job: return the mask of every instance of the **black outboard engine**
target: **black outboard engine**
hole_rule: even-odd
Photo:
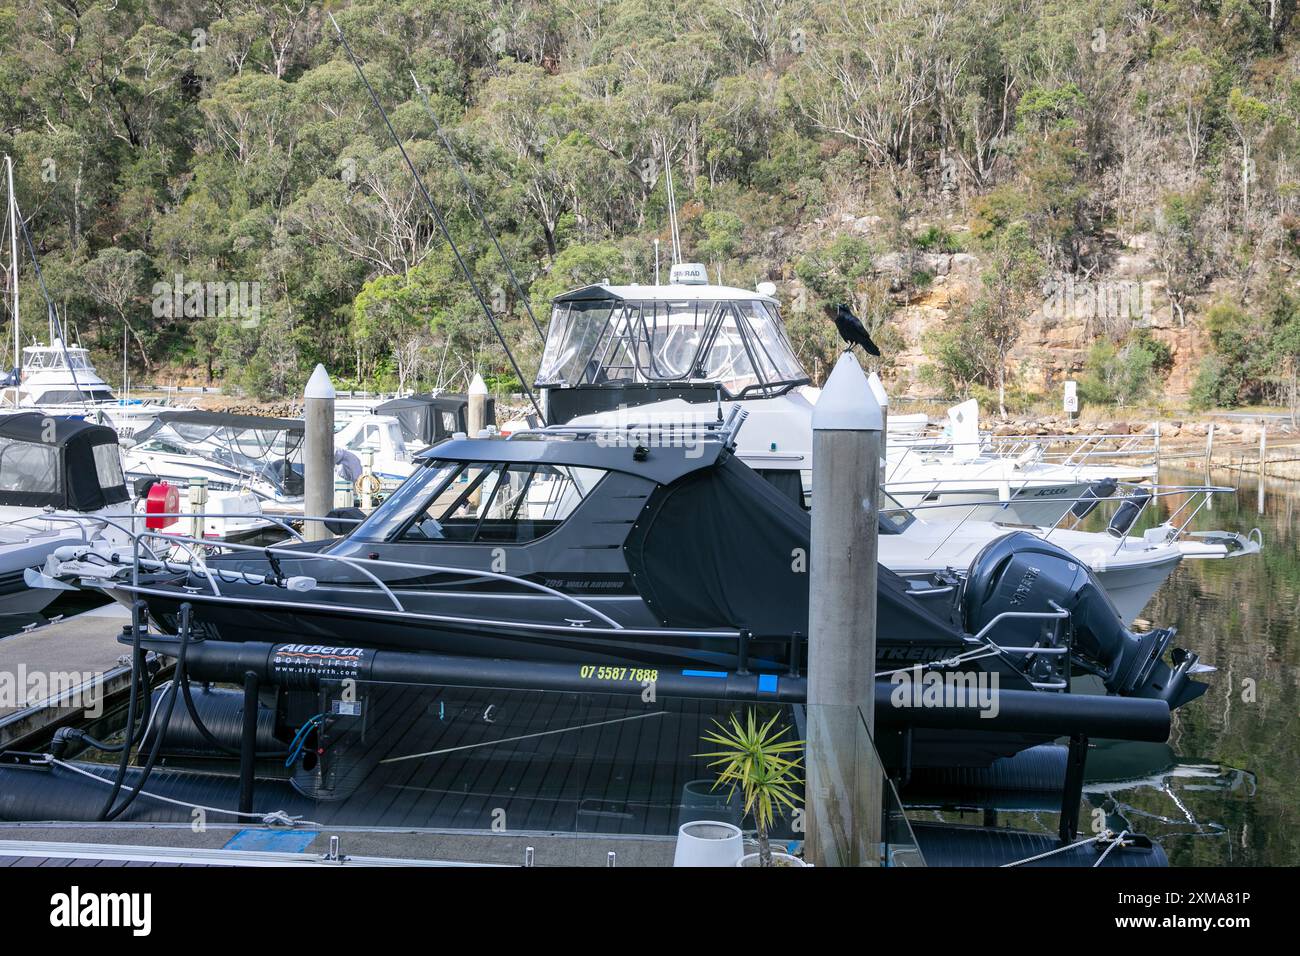
[[[1208,687],[1189,678],[1189,672],[1198,661],[1197,655],[1175,648],[1172,668],[1161,659],[1176,630],[1167,628],[1138,633],[1127,628],[1095,576],[1070,553],[1027,532],[1012,532],[987,544],[971,563],[962,600],[966,629],[974,635],[1003,612],[1051,612],[1054,604],[1069,613],[1073,634],[1072,662],[1100,676],[1109,691],[1116,694],[1164,699],[1172,709],[1199,697]],[[1044,618],[1006,618],[987,636],[1000,646],[1032,646],[1042,636]]]

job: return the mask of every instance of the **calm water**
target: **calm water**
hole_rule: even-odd
[[[1199,512],[1190,530],[1262,531],[1263,553],[1226,560],[1184,561],[1140,616],[1155,625],[1178,627],[1174,645],[1191,649],[1218,671],[1197,678],[1211,687],[1204,696],[1175,712],[1168,745],[1100,742],[1090,751],[1081,826],[1083,836],[1092,828],[1089,814],[1100,808],[1113,832],[1125,829],[1146,834],[1163,845],[1173,866],[1267,866],[1300,864],[1300,577],[1296,519],[1300,516],[1300,482],[1269,480],[1263,516],[1257,512],[1257,480],[1228,471],[1213,474],[1215,484],[1240,487],[1237,495],[1218,495],[1211,510]],[[1002,824],[1054,833],[1059,819],[1054,813],[1003,815]],[[1158,524],[1182,503],[1183,498],[1164,499],[1143,526]],[[1168,471],[1161,474],[1163,484],[1201,484],[1203,474]],[[973,823],[971,815],[945,814],[943,819]]]
[[[1264,515],[1257,513],[1257,479],[1242,475],[1237,496],[1218,496],[1212,511],[1201,511],[1191,527],[1247,532],[1256,527],[1263,532],[1264,548],[1261,554],[1223,561],[1185,561],[1142,615],[1152,623],[1179,627],[1177,644],[1195,651],[1218,672],[1201,677],[1211,688],[1203,697],[1176,712],[1167,754],[1170,765],[1161,767],[1160,748],[1113,747],[1130,751],[1141,778],[1128,785],[1105,783],[1093,788],[1093,799],[1121,813],[1129,822],[1162,842],[1174,865],[1294,865],[1300,861],[1300,708],[1300,551],[1297,547],[1297,518],[1300,514],[1300,483],[1271,480],[1266,486]],[[1197,482],[1200,476],[1172,472],[1162,475],[1162,482]],[[1212,479],[1218,484],[1238,485],[1236,473],[1216,472]],[[1144,755],[1151,767],[1139,767]]]

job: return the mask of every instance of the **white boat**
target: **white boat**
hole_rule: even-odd
[[[720,420],[723,403],[741,402],[749,418],[738,440],[737,456],[762,474],[799,471],[805,489],[812,485],[812,410],[818,395],[785,334],[773,289],[751,290],[709,284],[702,266],[674,265],[668,285],[591,285],[556,297],[537,381],[549,423],[622,429],[643,434],[647,442],[673,441],[673,430]],[[940,506],[934,520],[979,517],[1049,525],[1059,519],[1102,473],[1040,462],[1036,456],[1011,459],[953,452],[916,454],[911,442],[901,442],[887,477],[888,488],[906,505]],[[898,436],[914,436],[923,423],[918,415],[900,418]],[[977,409],[971,421],[978,441]]]
[[[122,455],[127,477],[136,482],[156,478],[185,489],[198,478],[204,481],[210,493],[249,493],[261,501],[264,511],[282,515],[301,515],[304,499],[302,455],[304,420],[190,410],[160,411],[153,423],[139,434]],[[368,415],[354,419],[335,434],[336,478],[353,483],[367,466],[379,480],[381,489],[393,489],[410,474],[413,465],[398,422],[393,417]]]
[[[60,547],[105,542],[124,545],[148,527],[166,534],[187,534],[197,529],[202,537],[224,540],[238,540],[274,529],[258,512],[253,497],[219,496],[208,503],[218,517],[202,519],[201,525],[154,507],[157,517],[150,517],[147,501],[133,501],[122,468],[117,434],[110,428],[72,418],[29,412],[0,416],[0,616],[37,614],[58,596],[55,590],[28,587],[25,570],[40,565]],[[176,502],[174,514],[187,510],[177,496],[153,495],[154,502]]]
[[[1184,528],[1167,522],[1140,535],[1084,531],[1068,528],[1035,527],[973,519],[958,522],[929,520],[916,514],[886,494],[882,498],[879,544],[879,562],[903,577],[929,578],[936,572],[948,570],[959,577],[986,545],[1013,531],[1030,531],[1067,550],[1093,571],[1125,623],[1133,622],[1184,558],[1227,558],[1259,552],[1259,541],[1232,534],[1183,538]]]
[[[191,410],[160,412],[150,426],[137,434],[122,456],[127,477],[132,480],[158,479],[186,489],[194,479],[204,479],[210,492],[249,492],[266,502],[301,506],[303,495],[301,456],[304,428],[301,420]]]
[[[356,455],[362,465],[379,480],[381,491],[392,491],[411,474],[414,468],[411,452],[407,445],[401,424],[397,418],[385,415],[365,414],[353,418],[334,434],[335,447]]]
[[[48,415],[81,417],[114,428],[123,439],[129,439],[152,423],[158,413],[169,408],[166,403],[116,398],[109,385],[97,374],[86,349],[76,344],[67,345],[56,337],[49,345],[38,344],[24,347],[17,385],[4,389],[5,403],[16,410],[38,410]]]

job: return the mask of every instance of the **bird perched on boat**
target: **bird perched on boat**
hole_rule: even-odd
[[[846,305],[841,303],[837,307],[834,318],[834,322],[841,337],[848,345],[847,351],[851,349],[856,345],[860,346],[869,354],[873,356],[880,356],[881,352],[871,338],[863,324]]]

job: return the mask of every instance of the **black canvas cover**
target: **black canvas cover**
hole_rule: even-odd
[[[466,395],[445,393],[436,396],[429,394],[418,394],[385,402],[375,407],[373,414],[397,418],[405,440],[421,447],[426,447],[449,438],[457,431],[466,431],[468,427],[468,399]],[[495,400],[489,396],[487,404],[487,422],[495,422]]]
[[[808,634],[810,516],[745,464],[729,454],[714,468],[702,469],[657,490],[626,541],[624,552],[640,593],[665,626],[688,628],[726,627],[751,630],[756,637],[782,637],[797,631]],[[960,637],[960,631],[909,594],[907,582],[882,565],[878,570],[878,632],[898,640],[928,636]]]
[[[88,512],[129,500],[129,493],[122,475],[116,432],[111,428],[75,419],[30,412],[0,417],[0,505],[19,507],[50,507]]]

